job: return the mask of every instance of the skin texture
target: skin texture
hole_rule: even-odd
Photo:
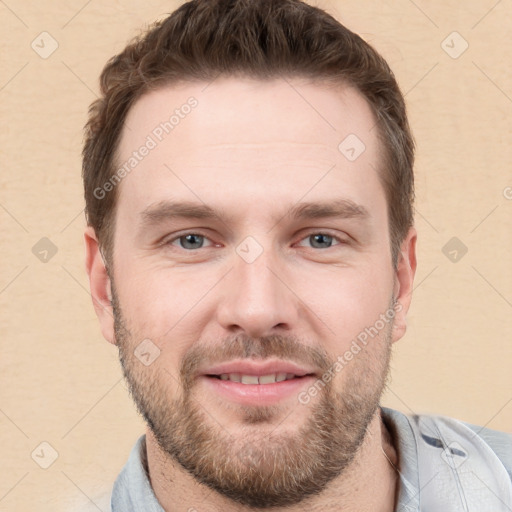
[[[138,408],[148,422],[147,443],[149,473],[154,491],[165,510],[238,511],[276,507],[272,510],[394,510],[396,474],[383,452],[397,465],[397,455],[380,417],[378,403],[387,378],[391,345],[404,335],[416,264],[414,227],[404,239],[396,271],[392,266],[386,200],[379,176],[382,157],[372,112],[364,99],[354,89],[296,80],[253,81],[248,79],[219,78],[210,84],[190,83],[165,87],[142,96],[129,112],[117,156],[121,166],[173,112],[193,96],[198,104],[155,146],[119,184],[112,269],[107,273],[93,228],[86,228],[86,265],[94,303],[104,337],[118,346],[123,370]],[[198,373],[212,363],[243,358],[285,360],[313,369],[317,379],[354,345],[350,344],[369,326],[378,326],[378,333],[305,404],[294,394],[271,406],[238,404],[218,395]],[[223,218],[160,218],[160,222],[144,223],[141,213],[169,199],[207,205]],[[365,209],[366,215],[296,219],[287,215],[296,204],[307,202],[322,204],[336,200],[350,201]],[[351,133],[364,142],[365,151],[352,162],[337,147]],[[147,367],[133,353],[145,338],[157,358]],[[392,310],[392,320],[376,322]],[[201,237],[179,238],[192,233]]]

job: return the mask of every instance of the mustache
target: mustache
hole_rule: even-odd
[[[271,335],[257,338],[253,338],[244,334],[239,334],[225,339],[221,342],[199,343],[192,346],[184,356],[180,369],[180,378],[185,389],[189,389],[198,373],[199,368],[205,365],[212,365],[236,359],[243,359],[262,360],[273,358],[287,360],[300,365],[312,366],[317,369],[320,374],[326,371],[334,364],[334,360],[330,357],[324,349],[303,343],[296,336]]]

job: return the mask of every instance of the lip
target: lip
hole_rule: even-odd
[[[307,375],[289,380],[267,384],[244,384],[227,380],[227,381],[205,375],[201,375],[199,380],[203,382],[205,386],[215,394],[242,405],[251,406],[262,406],[275,404],[292,396],[297,397],[302,389],[313,384],[316,378],[312,375]]]
[[[208,367],[200,372],[199,379],[210,391],[227,399],[242,405],[259,406],[275,404],[292,396],[297,396],[304,387],[312,385],[316,378],[316,372],[309,367],[301,366],[290,361],[278,360],[269,360],[261,361],[247,360],[235,360]],[[262,376],[281,373],[294,374],[296,378],[268,384],[245,384],[213,377],[231,373],[256,376]]]
[[[246,360],[236,360],[219,364],[202,370],[200,374],[205,376],[212,375],[217,375],[233,373],[238,373],[248,375],[259,376],[268,375],[274,373],[290,373],[300,377],[316,373],[313,369],[306,367],[302,367],[289,361],[277,360],[261,361],[261,362]]]

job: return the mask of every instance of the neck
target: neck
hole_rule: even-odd
[[[397,452],[393,444],[391,435],[382,421],[379,408],[368,428],[366,436],[360,449],[349,467],[328,485],[321,494],[307,498],[297,505],[281,509],[272,508],[274,512],[281,510],[288,512],[326,512],[330,511],[357,512],[369,511],[376,512],[393,512],[395,508],[397,481],[396,469],[398,462]],[[151,431],[148,428],[146,436],[148,467],[152,487],[159,502],[166,512],[178,510],[189,510],[197,512],[249,512],[253,509],[234,502],[199,483],[178,464],[160,449]]]

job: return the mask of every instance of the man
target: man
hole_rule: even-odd
[[[197,0],[188,2],[146,32],[107,64],[101,76],[101,97],[93,104],[86,130],[83,172],[87,212],[86,263],[94,303],[104,337],[118,347],[123,371],[139,411],[147,423],[147,433],[138,440],[112,491],[112,510],[227,512],[271,509],[293,511],[504,511],[512,508],[512,437],[443,417],[412,417],[378,406],[388,373],[392,343],[404,336],[416,265],[413,219],[413,143],[400,90],[387,64],[370,46],[323,11],[296,0]]]

